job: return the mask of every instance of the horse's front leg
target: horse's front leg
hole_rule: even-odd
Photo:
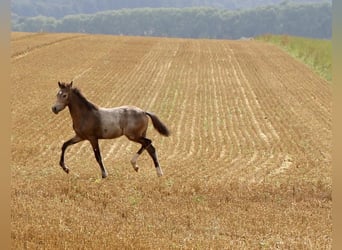
[[[84,139],[82,139],[78,136],[77,135],[75,136],[69,140],[65,142],[64,143],[62,147],[62,153],[60,159],[60,163],[59,163],[63,170],[67,173],[69,173],[69,168],[65,165],[64,161],[64,157],[65,151],[69,146],[77,143],[83,140]]]
[[[102,174],[102,178],[106,178],[108,175],[107,171],[102,162],[102,159],[98,142],[98,139],[96,138],[89,140],[92,146],[95,156],[96,159],[101,169]]]

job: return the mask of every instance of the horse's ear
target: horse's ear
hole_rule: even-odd
[[[69,85],[69,87],[72,87],[73,81],[71,81]]]
[[[62,83],[61,85],[60,81],[58,81],[58,84],[61,89],[62,87]]]

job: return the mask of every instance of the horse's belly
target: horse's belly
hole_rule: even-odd
[[[119,128],[107,127],[109,128],[105,127],[102,130],[102,138],[105,139],[111,139],[119,137],[123,135],[122,130]]]
[[[104,112],[101,116],[101,133],[100,137],[104,139],[110,139],[118,137],[122,135],[123,134],[122,130],[120,126],[118,117],[114,116],[113,114],[108,112]]]

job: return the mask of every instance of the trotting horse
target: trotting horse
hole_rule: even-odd
[[[106,178],[108,175],[107,171],[102,161],[98,140],[101,139],[113,139],[124,135],[130,140],[141,144],[141,147],[130,161],[135,171],[138,171],[137,159],[145,149],[153,160],[158,176],[162,176],[163,173],[158,161],[156,151],[150,139],[146,138],[146,133],[148,125],[148,117],[151,118],[153,126],[161,135],[168,136],[170,133],[168,129],[155,114],[141,110],[140,108],[128,106],[124,106],[112,108],[106,108],[98,107],[86,99],[78,89],[72,87],[73,81],[69,84],[58,82],[59,90],[57,94],[57,99],[56,104],[52,106],[52,111],[57,114],[68,106],[73,123],[73,128],[76,134],[74,137],[64,143],[62,147],[62,151],[60,159],[60,165],[65,172],[69,174],[69,169],[64,162],[64,154],[68,146],[72,145],[84,140],[88,140],[91,144],[97,161],[101,169],[102,174],[102,178]]]

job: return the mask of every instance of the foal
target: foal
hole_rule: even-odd
[[[158,161],[156,151],[150,139],[146,138],[146,133],[148,125],[148,117],[150,117],[154,128],[162,135],[167,136],[171,135],[168,129],[155,114],[141,110],[140,108],[128,106],[124,106],[113,108],[106,108],[98,107],[87,100],[78,89],[72,87],[73,81],[69,84],[58,82],[59,90],[57,94],[57,99],[56,104],[52,107],[52,111],[57,114],[68,106],[73,123],[73,128],[76,135],[72,138],[64,143],[62,147],[62,151],[60,161],[60,165],[65,172],[69,174],[69,169],[64,162],[64,154],[68,146],[72,145],[84,140],[88,140],[91,144],[97,161],[101,169],[102,174],[102,178],[106,178],[108,175],[107,171],[102,161],[98,140],[101,139],[112,139],[124,135],[130,140],[141,144],[141,147],[131,160],[131,163],[135,171],[138,171],[137,160],[141,153],[146,149],[153,160],[158,176],[162,176],[163,173]]]

